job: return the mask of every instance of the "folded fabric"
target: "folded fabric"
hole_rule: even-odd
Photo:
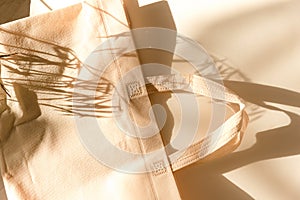
[[[151,137],[140,139],[141,130],[133,129],[132,135],[125,134],[113,117],[114,106],[120,104],[113,102],[113,96],[116,92],[118,83],[121,77],[140,64],[137,52],[117,58],[106,69],[99,80],[78,80],[78,74],[85,70],[92,75],[94,68],[83,61],[91,55],[99,54],[98,63],[115,50],[111,47],[105,52],[97,52],[97,47],[113,36],[122,37],[122,33],[130,31],[122,3],[117,0],[102,1],[94,0],[78,4],[59,10],[10,23],[0,26],[0,51],[11,56],[2,58],[1,71],[0,110],[1,170],[8,199],[164,199],[181,199],[173,175],[175,171],[198,161],[205,161],[229,153],[239,145],[247,120],[244,105],[240,99],[221,85],[195,74],[186,75],[181,77],[170,75],[144,77],[143,73],[139,68],[132,79],[121,92],[129,91],[128,102],[129,117],[124,120],[132,121],[142,127],[148,125],[155,115],[151,109],[151,103],[158,102],[166,108],[173,107],[168,115],[172,115],[174,124]],[[164,99],[163,95],[170,95],[176,98],[175,91],[181,92],[185,90],[185,86],[190,86],[198,102],[209,107],[206,112],[211,112],[209,106],[223,103],[227,109],[224,123],[211,130],[200,127],[190,146],[179,151],[164,149],[166,142],[162,134],[171,134],[168,143],[175,137],[180,123],[180,108],[170,96]],[[92,147],[82,145],[93,138],[89,124],[85,126],[84,134],[91,137],[79,138],[79,123],[85,124],[91,119],[95,120],[109,142],[122,151],[143,156],[161,148],[161,155],[157,160],[155,156],[150,163],[140,163],[142,160],[124,160],[122,156],[110,151],[99,152],[100,156],[128,165],[132,168],[144,164],[147,171],[140,173],[127,173],[100,162],[93,153]],[[95,90],[95,100],[84,94],[76,91]],[[208,114],[199,123],[208,122],[211,116]],[[142,87],[139,82],[148,82],[148,86]],[[199,105],[201,113],[206,111]],[[155,123],[155,128],[160,127]]]

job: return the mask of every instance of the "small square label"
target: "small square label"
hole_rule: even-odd
[[[153,163],[154,170],[154,174],[157,175],[155,176],[163,174],[167,172],[166,168],[164,164],[164,161],[160,160],[162,161],[160,161]]]
[[[131,98],[135,98],[133,97],[141,96],[143,94],[143,90],[140,83],[141,82],[136,81],[129,83],[127,86],[127,87],[130,99]]]

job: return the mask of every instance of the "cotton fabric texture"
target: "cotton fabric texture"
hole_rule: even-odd
[[[238,146],[247,123],[247,117],[244,111],[244,105],[239,97],[222,87],[198,75],[192,74],[183,76],[185,81],[191,85],[194,93],[198,95],[198,102],[210,100],[214,99],[228,102],[227,121],[220,125],[222,129],[217,141],[213,135],[205,134],[198,130],[199,134],[190,146],[170,165],[161,167],[160,160],[153,161],[152,169],[147,173],[133,174],[118,171],[102,164],[89,153],[78,137],[76,122],[73,116],[83,114],[81,118],[91,118],[89,111],[90,105],[88,100],[84,107],[73,107],[73,95],[74,83],[78,74],[82,69],[84,61],[94,49],[112,35],[117,35],[130,30],[122,2],[115,0],[104,1],[96,0],[83,2],[63,9],[13,22],[0,26],[0,51],[4,54],[11,55],[1,59],[1,83],[5,86],[0,88],[0,113],[1,171],[8,199],[41,199],[45,200],[62,199],[181,199],[173,174],[177,170],[194,163],[216,158],[232,151]],[[122,56],[118,61],[111,64],[99,83],[97,94],[99,104],[96,108],[96,117],[110,142],[125,151],[145,154],[164,146],[163,132],[145,140],[139,140],[125,135],[119,130],[110,114],[111,96],[114,86],[121,76],[140,63],[137,55],[135,51],[131,56]],[[157,89],[145,91],[137,98],[131,99],[129,108],[132,115],[132,120],[141,125],[147,124],[150,120],[148,114],[151,107],[151,102],[159,101],[164,95],[171,92],[158,84],[162,82],[167,83],[174,83],[178,77],[174,76],[153,76],[146,79]],[[214,88],[215,93],[210,94],[206,85],[208,81]],[[142,81],[143,77],[142,71],[138,71],[136,79]],[[175,107],[174,112],[180,108],[171,100],[168,106]],[[208,148],[213,141],[218,143],[215,149]],[[174,115],[174,121],[180,121],[180,116]],[[174,84],[172,90],[182,89]],[[166,151],[164,163],[169,159]],[[89,87],[83,83],[82,87]],[[135,134],[139,136],[138,130]]]

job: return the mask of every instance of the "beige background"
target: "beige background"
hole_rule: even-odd
[[[229,79],[243,80],[242,75],[247,77],[248,81],[236,82],[230,82],[228,86],[249,102],[254,103],[259,106],[252,105],[248,107],[251,120],[243,142],[237,152],[217,161],[207,164],[194,166],[182,171],[177,174],[184,199],[196,199],[202,196],[205,199],[300,199],[300,115],[300,78],[300,1],[277,0],[251,1],[243,1],[231,0],[219,1],[215,0],[211,1],[188,0],[182,1],[169,1],[179,32],[199,41],[210,53],[222,59],[236,70],[231,69],[227,72],[236,73]]]
[[[248,110],[251,120],[244,139],[239,149],[234,153],[216,161],[201,165],[195,165],[180,171],[175,174],[183,199],[243,199],[300,199],[300,193],[300,134],[300,81],[299,77],[300,73],[300,0],[255,0],[249,1],[227,0],[170,0],[169,3],[179,32],[200,42],[211,54],[220,59],[225,63],[221,69],[226,78],[234,81],[226,81],[227,85],[248,101]],[[34,15],[71,4],[79,1],[73,0],[64,1],[54,0],[43,1],[48,5],[39,0],[31,0],[30,11],[28,1],[9,0],[0,2],[1,16],[1,23],[29,15]]]

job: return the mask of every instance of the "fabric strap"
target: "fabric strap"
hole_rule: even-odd
[[[197,75],[188,75],[184,76],[174,75],[153,76],[144,78],[143,72],[139,69],[135,75],[135,80],[155,86],[153,90],[147,86],[142,90],[146,92],[129,95],[129,113],[134,123],[145,125],[149,120],[149,110],[153,114],[150,96],[155,93],[183,91],[210,98],[214,101],[220,101],[231,106],[235,113],[225,123],[201,140],[184,149],[168,155],[164,148],[164,142],[160,133],[148,139],[141,139],[142,131],[135,128],[132,134],[138,139],[134,140],[122,134],[114,125],[114,120],[99,117],[102,124],[108,131],[108,136],[118,147],[134,151],[139,154],[146,154],[156,149],[163,149],[162,153],[163,157],[159,160],[154,160],[146,167],[149,172],[144,174],[125,174],[101,165],[83,148],[76,133],[76,125],[72,117],[77,114],[76,110],[70,111],[70,93],[73,89],[76,76],[80,70],[89,68],[81,63],[101,42],[105,42],[107,38],[129,30],[125,12],[121,0],[89,0],[81,4],[35,17],[26,19],[1,26],[0,47],[2,53],[14,55],[3,59],[0,70],[3,84],[12,97],[8,97],[4,89],[0,87],[0,109],[1,171],[5,185],[9,190],[13,199],[93,199],[97,197],[103,199],[140,199],[146,196],[150,199],[181,199],[173,174],[176,171],[198,161],[204,161],[215,158],[230,152],[238,146],[247,123],[247,116],[244,110],[245,106],[239,97],[220,84]],[[103,76],[112,83],[104,86],[104,92],[111,90],[111,86],[115,83],[134,67],[140,64],[140,60],[135,56],[124,56],[120,58],[113,58],[114,62]],[[114,45],[110,44],[108,51],[113,51]],[[141,187],[135,193],[131,192],[133,188]],[[92,83],[86,82],[84,87],[88,88]],[[58,186],[65,183],[65,189]],[[155,130],[160,130],[156,123]],[[34,101],[27,101],[28,97]],[[127,85],[123,85],[125,91]]]
[[[214,131],[208,134],[205,138],[180,152],[176,152],[175,155],[171,155],[170,159],[172,163],[172,169],[175,171],[201,160],[207,159],[211,156],[217,156],[218,152],[227,145],[231,148],[222,151],[222,155],[231,151],[239,145],[245,128],[247,126],[248,118],[245,112],[245,105],[238,96],[219,83],[213,81],[198,75],[186,75],[184,78],[180,75],[172,75],[166,76],[162,76],[146,77],[146,80],[150,83],[155,86],[155,90],[148,90],[149,95],[155,92],[181,91],[184,90],[189,91],[188,88],[191,87],[193,93],[199,95],[211,98],[213,100],[220,100],[226,103],[232,103],[238,105],[238,109],[236,109],[234,114],[228,119],[218,128]],[[184,154],[175,160],[172,160],[172,157],[176,157],[176,154]]]

